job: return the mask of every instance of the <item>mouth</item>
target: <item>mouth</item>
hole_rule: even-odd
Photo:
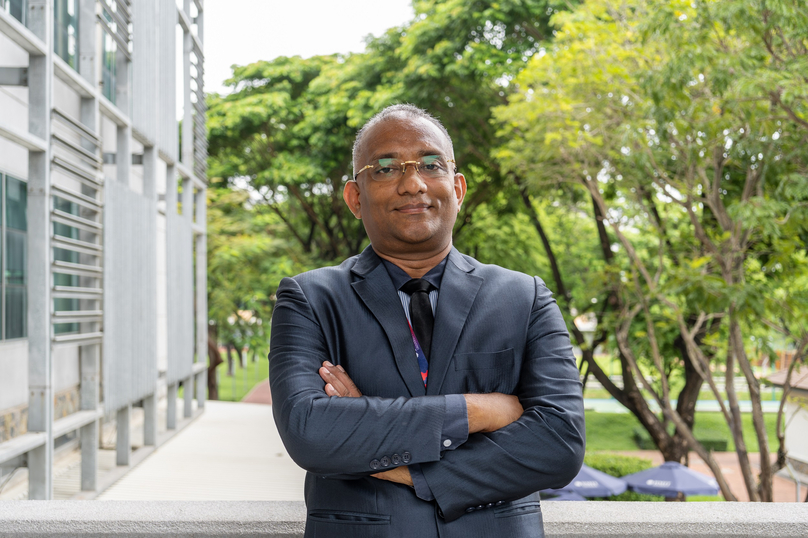
[[[397,207],[395,210],[402,213],[407,214],[416,214],[423,213],[429,210],[430,205],[426,203],[412,203]]]

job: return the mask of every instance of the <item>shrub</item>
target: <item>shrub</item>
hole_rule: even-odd
[[[621,477],[648,469],[653,466],[652,461],[644,458],[606,453],[590,453],[585,455],[585,463],[595,469],[615,477]],[[630,491],[627,491],[619,495],[605,498],[598,500],[615,501],[662,501],[664,497],[653,495],[642,494]]]
[[[595,469],[615,477],[621,477],[651,468],[653,465],[651,460],[633,456],[627,456],[608,453],[586,453],[584,461],[587,465]]]

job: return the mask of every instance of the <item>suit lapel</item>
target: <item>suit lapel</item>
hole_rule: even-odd
[[[416,358],[411,335],[399,297],[381,260],[369,246],[360,256],[351,272],[362,278],[352,283],[353,288],[384,329],[393,351],[398,370],[412,396],[425,396],[425,390]]]
[[[441,281],[431,349],[427,387],[427,395],[439,395],[451,360],[472,305],[484,279],[472,274],[473,268],[456,249],[452,248]]]

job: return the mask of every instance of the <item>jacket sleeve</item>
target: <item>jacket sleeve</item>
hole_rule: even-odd
[[[420,468],[446,520],[451,521],[463,515],[467,509],[498,502],[516,500],[542,489],[566,486],[576,475],[582,464],[585,447],[584,415],[581,383],[565,323],[552,295],[541,280],[535,278],[535,296],[528,327],[524,358],[516,393],[525,411],[518,420],[495,432],[471,434],[468,441],[453,452],[447,452],[439,462],[421,463]]]
[[[287,278],[280,283],[273,315],[269,360],[270,382],[273,404],[273,414],[282,440],[292,459],[303,468],[317,475],[343,478],[347,475],[370,474],[395,467],[394,461],[400,461],[400,465],[438,461],[441,455],[441,435],[445,413],[445,399],[442,395],[395,399],[364,396],[357,398],[330,397],[325,394],[323,381],[317,373],[324,360],[331,360],[323,331],[304,292],[296,280]]]

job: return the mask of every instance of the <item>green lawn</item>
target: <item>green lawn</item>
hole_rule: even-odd
[[[585,398],[600,399],[610,399],[611,395],[605,389],[599,388],[595,389],[591,388],[586,388],[584,395]],[[782,389],[762,388],[762,401],[779,401],[782,395]],[[698,400],[714,400],[713,392],[707,391],[701,391]],[[740,401],[750,400],[749,392],[738,392],[737,396]],[[721,392],[722,399],[726,399],[726,392]],[[676,396],[676,392],[672,392],[672,396]],[[644,391],[645,397],[650,397]]]
[[[258,362],[251,362],[251,355],[246,358],[246,365],[243,369],[236,363],[234,376],[227,376],[227,360],[217,368],[219,383],[219,400],[226,401],[240,401],[255,385],[264,380],[268,379],[268,357],[262,353],[258,355]]]
[[[633,438],[633,432],[635,428],[641,428],[639,421],[630,413],[600,413],[593,411],[586,411],[587,451],[625,451],[638,450]],[[728,427],[720,413],[701,412],[696,415],[695,432],[696,438],[709,439],[725,439],[729,441],[728,448],[729,452],[735,450]],[[748,452],[759,452],[752,425],[751,414],[743,414],[742,421]],[[777,442],[775,432],[776,414],[764,414],[767,429],[769,448],[774,452]]]

